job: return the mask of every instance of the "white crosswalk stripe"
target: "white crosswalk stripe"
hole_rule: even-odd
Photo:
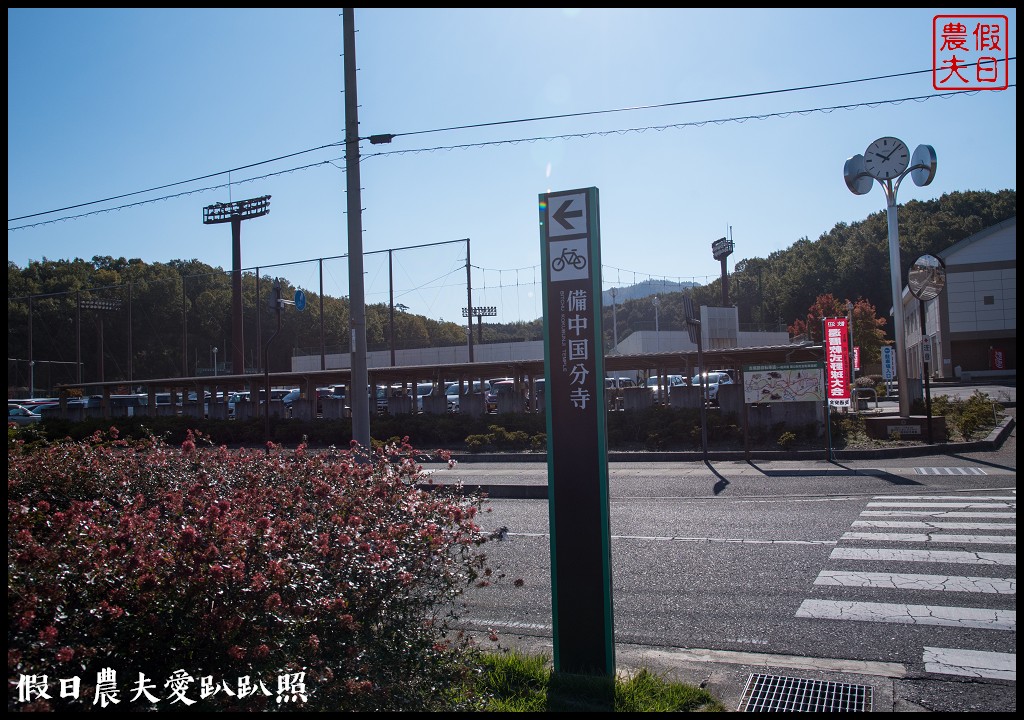
[[[983,608],[938,606],[808,599],[804,600],[797,612],[797,617],[894,623],[898,624],[937,625],[996,630],[1015,631],[1015,611]]]
[[[969,677],[982,677],[1016,681],[1015,654],[930,647],[925,647],[923,657],[926,671],[931,673],[950,674]]]
[[[1015,508],[1015,503],[1011,504],[1002,502],[980,503],[976,502],[921,502],[909,503],[901,502],[881,501],[879,502],[869,502],[867,507],[904,507],[910,509],[933,508],[972,508],[976,509],[992,507],[997,508]]]
[[[1015,518],[1015,512],[983,512],[959,511],[914,510],[880,510],[876,511],[863,511],[860,516],[867,517],[891,517],[908,516],[954,518],[986,518],[1009,519]]]
[[[1015,578],[1003,578],[948,576],[905,573],[851,572],[823,570],[815,581],[815,585],[830,585],[848,587],[863,587],[939,591],[1007,594],[1015,594]]]
[[[950,496],[876,496],[869,501],[850,531],[843,533],[828,558],[843,565],[821,570],[813,585],[833,588],[833,593],[848,590],[907,592],[907,603],[864,601],[864,594],[855,599],[804,598],[796,612],[796,617],[818,620],[845,621],[967,628],[1016,633],[1016,609],[971,607],[970,596],[991,597],[990,603],[999,604],[995,596],[1016,596],[1016,577],[988,577],[976,575],[947,575],[906,572],[881,572],[878,564],[954,564],[1008,568],[1011,575],[1016,564],[1016,552],[972,551],[969,545],[1016,547],[1015,533],[993,534],[1002,531],[1015,531],[1016,495],[954,495]],[[1015,680],[1015,654],[970,649],[923,647],[921,660],[926,672],[971,677]],[[953,593],[949,598],[962,597],[968,601],[961,606],[914,603],[915,593]],[[898,547],[907,543],[959,545],[965,549],[947,550]],[[877,569],[850,567],[850,562],[874,564]]]
[[[904,562],[918,562],[1015,566],[1015,553],[1000,553],[926,550],[916,549],[855,548],[834,548],[830,554],[830,559],[855,560],[870,560]]]
[[[880,542],[925,542],[948,543],[989,544],[1015,545],[1015,536],[974,535],[956,535],[937,533],[886,533],[864,532],[845,532],[840,540],[864,540]]]
[[[853,527],[892,528],[932,530],[933,529],[952,530],[1015,530],[1015,523],[946,522],[905,521],[863,520],[853,522]]]

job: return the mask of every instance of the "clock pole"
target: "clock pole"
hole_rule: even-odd
[[[896,349],[896,367],[900,418],[910,417],[910,398],[902,297],[902,276],[898,232],[897,193],[903,179],[909,174],[917,186],[927,186],[934,177],[936,166],[936,156],[933,147],[920,144],[908,162],[906,144],[894,137],[883,137],[871,143],[863,155],[856,155],[848,159],[844,167],[844,175],[848,187],[854,194],[861,195],[870,191],[873,178],[882,186],[886,200],[892,303]]]

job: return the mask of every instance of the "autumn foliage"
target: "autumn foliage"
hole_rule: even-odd
[[[8,491],[8,710],[93,710],[98,672],[108,667],[116,672],[120,687],[118,710],[189,710],[170,696],[164,682],[177,671],[194,679],[183,695],[195,701],[194,711],[276,709],[360,711],[443,708],[444,690],[458,676],[461,644],[450,640],[449,624],[460,591],[486,573],[477,518],[482,502],[477,496],[417,490],[421,470],[409,445],[378,449],[369,460],[352,449],[309,452],[305,447],[231,451],[207,445],[192,433],[179,448],[154,439],[132,443],[117,439],[116,431],[81,442],[64,441],[32,449],[9,442]],[[276,684],[282,675],[303,679],[306,700],[285,708]],[[48,676],[50,700],[38,695],[19,703],[17,687],[28,676]],[[59,696],[58,679],[80,677],[79,698]],[[157,702],[132,690],[142,672],[151,683]],[[237,692],[241,677],[265,688],[242,699]]]

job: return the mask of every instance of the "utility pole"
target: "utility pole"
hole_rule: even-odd
[[[392,250],[388,249],[389,280],[389,303],[390,343],[390,360],[392,368],[396,365],[395,336],[395,316],[393,266]]]
[[[354,17],[354,8],[343,8],[345,115],[345,146],[347,189],[347,219],[350,295],[351,365],[352,396],[350,405],[352,414],[352,439],[360,446],[368,462],[370,449],[370,421],[369,412],[368,377],[366,346],[363,246],[362,239],[359,146]]]
[[[610,291],[612,299],[613,319],[613,352],[617,352],[617,329],[616,306],[616,288],[612,287]]]
[[[468,239],[467,238],[466,251],[467,296],[467,307],[464,311],[464,316],[468,318],[467,323],[468,354],[469,362],[474,362],[474,354],[472,332],[472,323],[473,307],[472,302],[471,279],[470,248]]]

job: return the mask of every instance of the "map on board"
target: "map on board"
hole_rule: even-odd
[[[802,402],[823,402],[825,398],[824,373],[822,363],[814,361],[794,363],[750,365],[743,367],[744,402],[749,404],[757,403]]]

